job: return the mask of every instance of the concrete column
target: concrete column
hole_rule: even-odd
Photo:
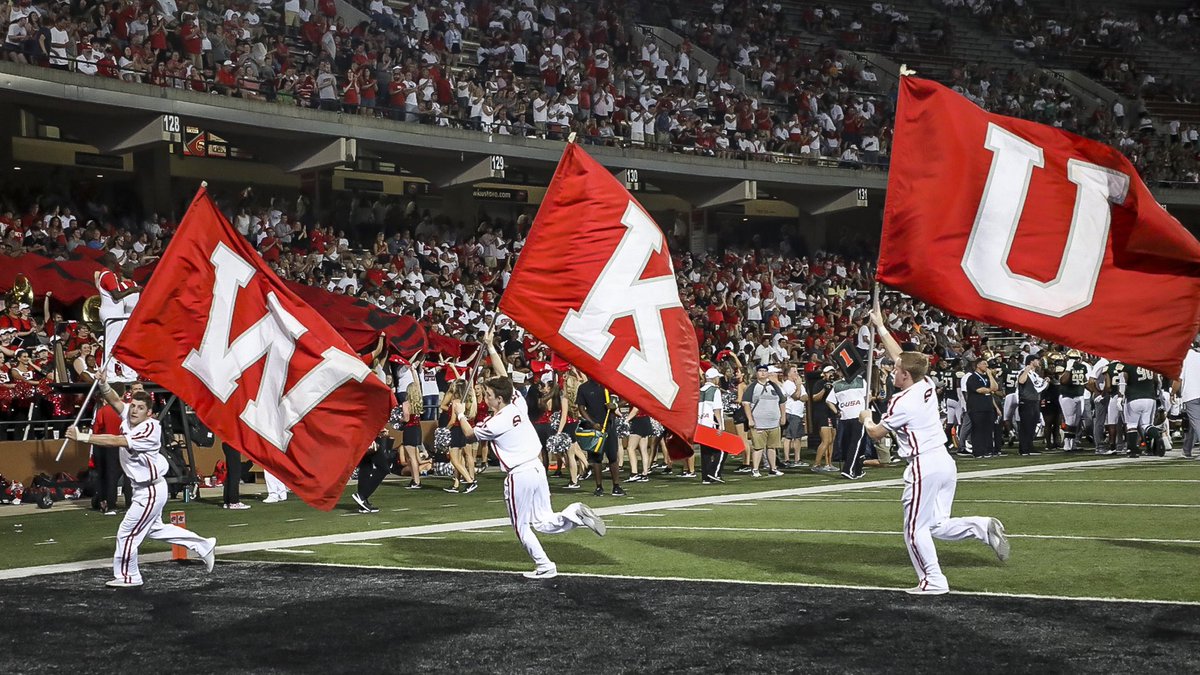
[[[133,163],[135,175],[135,183],[142,201],[142,208],[145,213],[167,214],[172,212],[170,157],[167,144],[163,143],[133,152]]]
[[[12,137],[21,133],[20,118],[20,112],[15,105],[0,105],[0,128],[5,130],[0,136],[0,161],[11,167],[14,162],[13,158]]]
[[[822,215],[811,215],[801,211],[797,223],[798,235],[808,253],[812,253],[826,248],[829,242],[829,229],[828,216]]]
[[[472,196],[473,188],[471,184],[460,184],[440,190],[442,205],[441,209],[442,213],[452,224],[463,223],[467,232],[474,232],[479,223],[479,204]]]

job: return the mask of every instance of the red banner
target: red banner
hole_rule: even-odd
[[[1200,243],[1158,204],[1127,159],[1111,147],[1048,126],[987,113],[949,89],[927,80],[904,76],[901,87],[877,277],[879,281],[963,317],[1005,326],[1086,351],[1177,377],[1185,353],[1200,324]]]
[[[446,356],[456,363],[475,358],[481,344],[477,342],[466,342],[431,331],[428,335],[428,350],[430,354],[438,354]]]
[[[394,404],[394,396],[327,321],[276,277],[245,239],[239,236],[202,189],[194,200],[113,350],[116,356],[149,379],[179,395],[216,434],[282,480],[309,504],[328,511],[337,502],[355,465],[385,423]]]
[[[374,349],[380,333],[386,333],[390,350],[410,359],[417,352],[427,350],[427,337],[424,328],[411,317],[388,312],[365,300],[286,280],[285,285],[326,319],[343,338],[357,351],[366,352]]]
[[[35,297],[41,298],[49,291],[53,292],[53,300],[66,306],[76,304],[97,293],[94,281],[94,273],[106,269],[97,263],[90,260],[79,260],[57,261],[36,254],[28,253],[20,256],[0,257],[3,269],[0,273],[0,288],[6,290],[11,288],[18,274],[26,276],[35,292]]]
[[[694,329],[680,301],[669,251],[663,234],[643,208],[610,173],[574,143],[568,143],[500,304],[503,312],[588,375],[690,442],[695,432],[698,403],[698,349]]]

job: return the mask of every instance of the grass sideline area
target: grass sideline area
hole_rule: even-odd
[[[220,510],[220,488],[203,491],[211,495],[194,502],[170,501],[163,512],[185,511],[189,528],[206,536],[217,536],[221,545],[419,525],[508,517],[502,501],[504,473],[493,466],[479,476],[480,488],[470,495],[445,493],[441,489],[451,483],[448,478],[424,477],[425,489],[416,492],[403,489],[408,479],[389,478],[371,499],[382,510],[380,514],[360,515],[350,496],[355,491],[352,480],[338,506],[327,514],[309,507],[291,494],[285,503],[266,505],[249,496],[244,501],[254,507],[248,511]],[[19,510],[0,507],[0,524],[0,569],[111,557],[112,540],[120,517],[105,517],[77,503],[67,502],[44,512],[26,504]],[[731,494],[751,494],[770,490],[844,484],[848,482],[834,474],[814,474],[806,468],[789,471],[784,477],[755,479],[734,472],[736,463],[726,464],[724,485],[701,486],[699,479],[684,479],[677,476],[655,476],[650,483],[625,485],[628,498],[592,497],[589,480],[578,492],[562,489],[568,480],[550,476],[552,504],[558,509],[573,501],[583,501],[596,507]],[[959,459],[959,472],[1096,460],[1092,454],[1048,454],[1024,459],[1013,455],[987,460]],[[870,469],[861,483],[902,478],[904,463],[897,463],[886,469]],[[148,540],[141,549],[143,553],[168,550],[164,545]]]
[[[873,470],[867,479],[854,483],[801,470],[780,478],[755,480],[730,473],[725,486],[703,486],[693,479],[666,477],[629,487],[630,497],[622,499],[561,490],[562,480],[551,479],[555,508],[578,499],[599,508],[732,495],[725,503],[671,507],[606,516],[611,529],[603,540],[584,532],[541,538],[562,572],[900,588],[912,585],[914,576],[901,540],[900,486],[885,484],[901,477],[902,468]],[[943,565],[954,590],[1059,596],[1200,602],[1200,581],[1179,572],[1191,568],[1200,549],[1200,464],[1169,458],[1149,458],[1134,462],[1106,462],[1091,455],[1046,454],[1040,457],[961,460],[956,515],[993,515],[1004,521],[1013,541],[1013,557],[1007,565],[997,562],[989,549],[977,542],[938,543]],[[442,493],[443,479],[429,478],[425,491],[403,491],[403,483],[386,482],[373,500],[382,510],[379,514],[359,515],[348,498],[331,513],[318,512],[295,500],[241,512],[221,510],[210,503],[170,504],[168,510],[186,510],[189,528],[228,545],[505,518],[499,471],[483,473],[479,490],[470,496]],[[525,570],[531,566],[507,524],[469,529],[220,555],[218,559],[505,571]],[[84,509],[55,509],[0,520],[0,569],[109,558],[117,521]],[[821,486],[839,487],[839,491],[757,499],[754,495]],[[971,475],[1019,466],[1031,472],[975,478]],[[167,550],[162,544],[146,542],[144,553]],[[1088,460],[1088,468],[1071,466]]]

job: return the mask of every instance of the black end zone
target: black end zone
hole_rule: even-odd
[[[147,672],[178,669],[193,672],[379,672],[612,673],[945,672],[1200,672],[1200,607],[957,596],[915,597],[889,592],[725,584],[562,577],[535,583],[517,575],[416,572],[252,563],[220,563],[211,576],[193,566],[146,565],[146,586],[134,592],[104,588],[107,572],[92,571],[1,582],[0,672]]]

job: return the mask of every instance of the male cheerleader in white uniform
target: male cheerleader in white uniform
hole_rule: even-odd
[[[107,253],[99,259],[108,270],[95,273],[94,280],[100,300],[99,317],[104,326],[104,347],[107,365],[105,371],[109,382],[132,382],[137,380],[137,374],[126,365],[108,356],[119,339],[127,321],[113,319],[128,319],[136,305],[141,291],[133,280],[122,276],[119,272],[121,268],[113,254]]]
[[[146,537],[184,546],[200,556],[209,572],[213,570],[216,539],[202,537],[188,530],[162,521],[162,512],[169,496],[164,478],[169,463],[160,453],[162,430],[158,421],[151,416],[151,396],[145,392],[135,392],[129,403],[125,404],[100,373],[99,395],[121,416],[121,435],[81,433],[74,425],[68,428],[67,437],[82,443],[120,448],[120,463],[133,488],[131,505],[119,526],[113,563],[114,578],[107,582],[107,586],[119,588],[140,587],[143,582],[138,565],[137,555],[140,544]]]
[[[493,414],[475,428],[469,423],[462,400],[453,403],[461,428],[468,441],[492,442],[503,470],[507,472],[504,494],[511,521],[518,538],[536,565],[535,570],[523,574],[528,579],[548,579],[557,576],[557,567],[546,554],[534,533],[555,534],[566,532],[580,526],[586,526],[600,536],[605,534],[606,526],[590,507],[578,502],[570,504],[561,512],[553,512],[546,474],[541,459],[541,442],[530,416],[525,397],[515,390],[502,360],[496,350],[490,333],[483,339],[488,348],[491,363],[497,375],[484,383],[484,402]]]
[[[903,352],[884,324],[877,307],[871,315],[888,355],[895,363],[893,378],[898,391],[892,398],[879,424],[873,423],[871,411],[864,410],[860,417],[870,437],[878,441],[890,432],[896,435],[899,456],[908,461],[903,494],[904,520],[903,536],[919,580],[918,585],[906,592],[917,595],[939,595],[949,592],[948,582],[940,568],[933,538],[952,541],[975,538],[988,544],[1002,562],[1009,558],[1009,546],[1000,520],[988,517],[950,517],[956,486],[956,469],[954,461],[945,449],[946,438],[939,417],[939,407],[935,387],[927,376],[928,358],[918,352]]]

